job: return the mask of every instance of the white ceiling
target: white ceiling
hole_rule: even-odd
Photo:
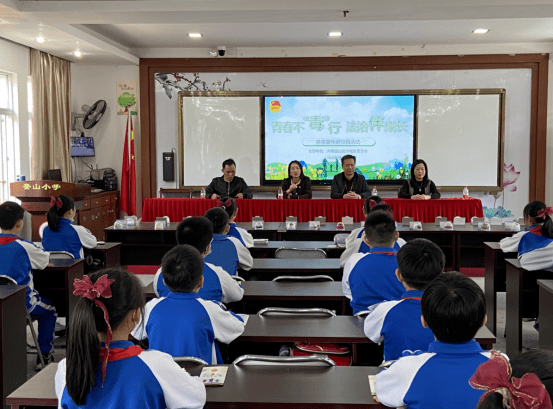
[[[483,45],[518,44],[539,44],[542,50],[553,51],[553,0],[345,0],[339,3],[329,0],[178,0],[119,1],[105,0],[98,1],[0,0],[0,37],[54,54],[82,64],[137,64],[141,55],[158,55],[173,56],[169,50],[189,50],[191,55],[208,57],[210,48],[222,45],[235,49],[274,47],[316,47],[413,46],[464,45],[464,50]],[[476,36],[470,32],[476,28],[490,28],[490,33]],[[336,40],[327,36],[328,31],[340,31],[345,34]],[[200,32],[204,37],[195,41],[187,36],[187,32]],[[41,35],[48,40],[40,45],[35,38]],[[78,49],[84,54],[79,58],[71,54]],[[344,18],[344,9],[349,11]]]

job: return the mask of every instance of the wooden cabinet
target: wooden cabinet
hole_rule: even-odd
[[[96,195],[92,195],[83,200],[83,206],[76,212],[78,213],[77,218],[79,224],[89,229],[94,236],[99,240],[104,240],[104,228],[113,225],[119,212],[118,205],[118,192],[104,192]]]

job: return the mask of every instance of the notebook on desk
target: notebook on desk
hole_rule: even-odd
[[[226,375],[229,367],[223,366],[212,366],[210,367],[204,367],[199,377],[206,386],[223,386],[225,381]]]

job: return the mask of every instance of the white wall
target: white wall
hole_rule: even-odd
[[[25,175],[29,178],[30,172],[30,154],[28,117],[27,79],[30,73],[30,48],[20,45],[4,39],[0,37],[0,70],[17,75],[17,115],[16,124],[18,127],[20,140],[19,147],[20,153],[19,168],[15,173]]]
[[[123,115],[117,115],[117,106],[116,85],[117,81],[134,81],[138,84],[139,71],[137,66],[84,66],[72,64],[71,94],[72,98],[71,105],[72,112],[81,112],[82,105],[91,105],[98,100],[103,99],[107,104],[107,109],[101,120],[94,128],[84,131],[86,136],[94,137],[95,149],[95,157],[82,159],[95,168],[113,168],[116,172],[120,184],[123,151],[127,117]],[[133,120],[135,140],[135,152],[137,176],[139,172],[140,155],[139,150],[139,117],[133,115]],[[82,164],[81,160],[76,158],[73,163],[77,165],[74,175],[84,179],[89,176],[88,169]],[[140,112],[137,104],[135,111]]]

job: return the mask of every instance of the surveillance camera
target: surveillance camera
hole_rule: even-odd
[[[221,57],[225,56],[226,51],[226,47],[224,46],[218,46],[217,49],[219,56]]]

